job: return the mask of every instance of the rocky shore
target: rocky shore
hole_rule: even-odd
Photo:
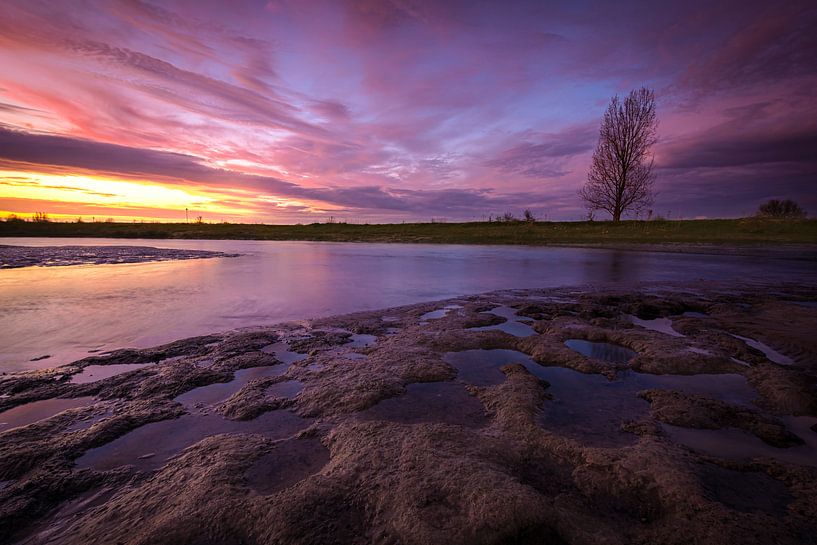
[[[11,543],[382,544],[631,543],[794,544],[816,542],[817,521],[817,290],[813,287],[700,283],[693,285],[647,285],[637,289],[579,288],[503,291],[443,301],[193,338],[146,350],[127,349],[90,357],[64,367],[0,376],[0,541]]]
[[[137,263],[156,261],[197,259],[219,257],[234,257],[238,254],[200,250],[168,249],[140,246],[28,246],[0,245],[0,269],[18,268],[35,266],[48,267],[59,266]]]

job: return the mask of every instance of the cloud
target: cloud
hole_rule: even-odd
[[[522,142],[502,151],[496,156],[485,162],[486,166],[497,168],[501,171],[521,174],[528,177],[539,178],[550,178],[563,176],[569,172],[565,170],[566,160],[575,156],[592,150],[597,134],[597,129],[595,125],[585,124],[567,129],[558,133],[541,134],[526,136]]]
[[[115,174],[149,180],[159,178],[164,180],[196,185],[223,185],[286,198],[312,200],[351,208],[400,212],[480,212],[505,206],[520,205],[535,199],[535,195],[524,193],[505,195],[492,195],[489,189],[410,190],[373,186],[351,187],[304,187],[274,177],[249,175],[237,172],[212,168],[201,163],[199,159],[189,155],[115,145],[51,135],[31,134],[0,128],[0,161],[27,164],[33,171],[50,171],[55,167]]]

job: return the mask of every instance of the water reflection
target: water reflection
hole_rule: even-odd
[[[568,339],[564,344],[569,348],[587,357],[614,363],[626,363],[636,356],[636,352],[625,347],[613,344],[601,342],[595,342],[579,339]]]
[[[90,350],[106,350],[128,346],[145,347],[182,338],[246,326],[274,324],[281,321],[397,306],[499,289],[552,287],[617,282],[754,279],[763,281],[817,279],[812,262],[785,259],[761,260],[752,257],[616,251],[597,249],[443,245],[322,243],[313,242],[154,240],[129,240],[126,244],[242,253],[238,258],[117,265],[100,265],[2,270],[0,278],[0,370],[11,371],[60,365],[88,355]],[[2,244],[60,245],[59,239],[3,239]],[[71,239],[75,245],[121,245],[123,240]],[[50,359],[31,363],[29,359],[51,353]]]

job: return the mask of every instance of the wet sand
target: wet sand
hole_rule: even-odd
[[[12,543],[197,543],[201,544],[244,543],[623,543],[813,543],[817,530],[817,410],[817,288],[794,285],[727,285],[701,282],[694,285],[647,284],[638,288],[574,288],[506,291],[193,338],[150,349],[113,351],[60,367],[0,376],[0,422],[13,422],[0,429],[0,541]]]

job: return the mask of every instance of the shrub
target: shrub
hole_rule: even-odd
[[[800,207],[797,203],[789,199],[784,200],[772,199],[759,206],[757,213],[759,217],[783,219],[801,219],[806,217],[806,211]]]

